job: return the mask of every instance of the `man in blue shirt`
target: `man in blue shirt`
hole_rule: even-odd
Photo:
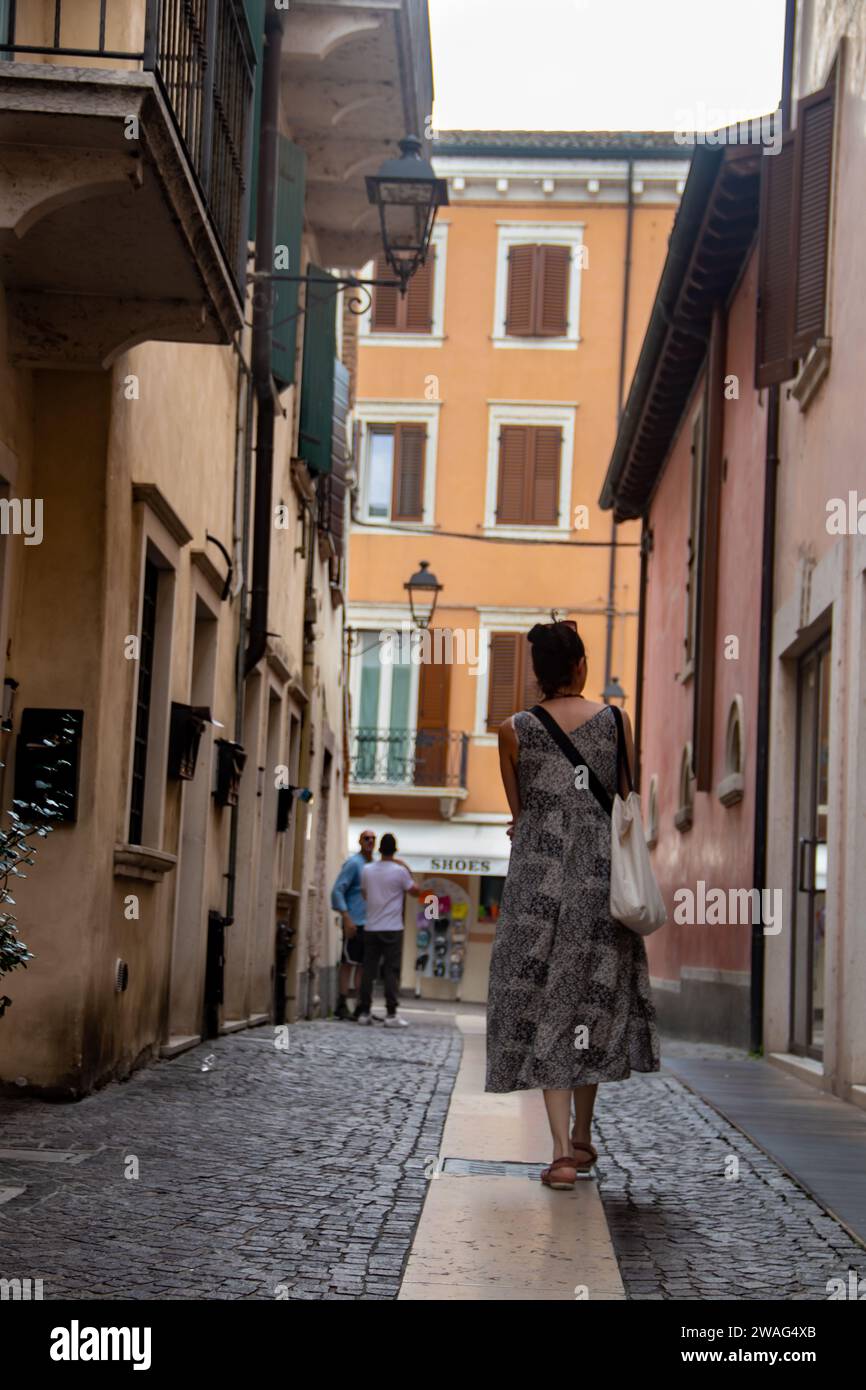
[[[367,829],[362,831],[359,838],[360,850],[346,859],[334,884],[331,895],[331,907],[341,915],[343,930],[343,948],[339,976],[339,994],[335,1014],[338,1019],[350,1018],[346,1000],[347,994],[357,983],[364,955],[364,925],[366,918],[366,902],[361,890],[361,874],[364,866],[372,861],[376,838],[374,832]],[[357,1005],[353,1017],[357,1019],[360,1009]]]

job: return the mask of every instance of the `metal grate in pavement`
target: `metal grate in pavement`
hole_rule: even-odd
[[[508,1161],[479,1160],[456,1158],[445,1158],[440,1171],[457,1176],[524,1177],[538,1182],[543,1163],[534,1164]],[[589,1174],[578,1174],[578,1179],[590,1176]]]

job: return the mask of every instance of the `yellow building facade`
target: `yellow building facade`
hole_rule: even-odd
[[[635,364],[688,164],[672,137],[651,134],[442,132],[435,143],[437,173],[448,181],[449,203],[437,217],[429,265],[402,305],[383,293],[360,321],[349,588],[351,731],[349,849],[364,825],[397,835],[398,853],[445,906],[442,924],[430,923],[415,903],[408,911],[402,985],[430,998],[485,1000],[490,951],[509,852],[507,808],[499,777],[496,729],[502,718],[534,701],[525,633],[552,613],[576,619],[589,655],[588,698],[617,698],[633,716],[640,568],[638,528],[620,528],[611,551],[611,522],[596,506],[624,391]],[[406,585],[423,560],[441,588],[427,638],[414,636]]]

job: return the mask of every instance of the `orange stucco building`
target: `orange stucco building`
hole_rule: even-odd
[[[613,553],[611,520],[596,504],[623,397],[643,336],[688,165],[683,148],[659,134],[454,132],[437,139],[435,167],[448,182],[449,204],[439,212],[429,263],[404,302],[382,290],[358,323],[356,467],[349,563],[351,690],[350,846],[355,849],[361,823],[395,831],[401,856],[453,907],[447,929],[408,920],[403,983],[426,996],[483,1000],[499,896],[508,861],[507,810],[498,772],[497,724],[533,700],[525,633],[554,610],[577,621],[588,651],[590,699],[612,693],[634,713],[640,528],[618,528]],[[428,648],[385,636],[412,628],[405,584],[424,560],[440,585]]]

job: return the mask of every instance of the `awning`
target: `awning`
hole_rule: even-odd
[[[404,820],[380,817],[352,818],[349,823],[348,846],[350,852],[357,852],[360,832],[367,827],[377,835],[377,843],[387,830],[396,836],[398,854],[414,872],[504,876],[507,872],[510,852],[510,843],[504,823]]]

